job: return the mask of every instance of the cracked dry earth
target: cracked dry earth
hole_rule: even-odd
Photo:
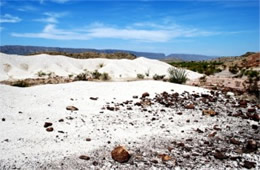
[[[1,155],[0,164],[0,169],[260,169],[260,160],[259,143],[260,139],[259,130],[259,104],[253,102],[236,100],[234,96],[229,96],[220,92],[214,91],[198,93],[192,92],[176,92],[173,90],[168,90],[168,92],[154,93],[144,91],[141,93],[133,95],[126,100],[122,100],[114,98],[103,100],[101,96],[97,96],[89,97],[89,101],[100,108],[99,113],[88,116],[80,112],[83,108],[75,106],[68,107],[65,115],[61,113],[60,117],[53,117],[49,116],[47,120],[41,119],[38,125],[35,121],[35,129],[27,129],[34,131],[46,128],[42,133],[47,134],[48,141],[41,146],[42,150],[27,152],[24,150],[17,150],[24,153],[13,154],[5,159],[5,155]],[[111,151],[118,146],[124,146],[132,157],[125,163],[119,163],[111,158]],[[8,139],[1,140],[0,146],[3,152],[5,144],[9,150],[13,141]],[[17,148],[27,144],[20,144],[16,142]],[[42,144],[34,139],[33,143]],[[2,124],[7,121],[2,119]],[[10,150],[3,153],[13,152]],[[63,147],[63,151],[58,147]],[[46,130],[51,127],[54,129]],[[26,142],[30,143],[29,138]],[[76,101],[81,100],[73,98]],[[98,102],[101,104],[94,104]]]

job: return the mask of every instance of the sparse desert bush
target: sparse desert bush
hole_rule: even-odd
[[[38,71],[40,72],[37,72],[38,77],[43,77],[47,75],[48,74],[42,71]]]
[[[108,73],[102,73],[100,77],[101,80],[106,81],[111,79],[111,78]]]
[[[104,65],[104,63],[100,63],[99,66],[99,68],[102,68]]]
[[[137,74],[137,78],[140,79],[144,79],[144,75],[142,74]]]
[[[68,77],[71,78],[75,75],[72,74],[69,74]]]
[[[233,65],[235,66],[230,66],[229,68],[229,72],[231,72],[233,74],[237,74],[239,71],[238,67],[236,66],[238,65]]]
[[[100,79],[100,76],[103,75],[99,72],[97,71],[99,70],[95,70],[95,71],[91,73],[92,78],[95,79]]]
[[[16,81],[11,84],[12,86],[23,87],[28,87],[31,85],[25,80],[18,80]]]
[[[165,76],[166,75],[161,75],[155,74],[153,77],[154,80],[163,80]]]
[[[200,61],[196,62],[194,61],[191,61],[187,62],[174,62],[170,63],[172,66],[184,68],[197,72],[208,75],[211,75],[218,72],[222,71],[219,67],[223,64],[222,62],[210,61],[212,62]]]
[[[170,75],[169,78],[169,82],[181,84],[185,83],[187,80],[187,74],[185,70],[183,69],[169,68],[168,71]]]
[[[206,82],[207,79],[206,76],[203,76],[199,78],[199,80],[201,83]]]
[[[90,77],[90,76],[88,72],[83,72],[85,73],[81,73],[77,75],[76,76],[74,79],[74,80],[79,81],[88,81]],[[70,75],[69,74],[69,76],[70,76]],[[73,76],[73,75],[72,74],[72,76]]]
[[[145,72],[145,76],[148,77],[149,77],[150,73],[150,69],[149,69]]]
[[[43,54],[56,55],[61,55],[74,58],[80,59],[97,58],[101,58],[118,59],[135,59],[136,57],[135,55],[130,53],[124,52],[105,53],[94,52],[88,51],[90,52],[73,53],[66,52],[50,51],[41,51],[43,52],[38,52],[30,54],[29,55]]]
[[[247,72],[246,70],[244,74],[250,78],[257,78],[258,77],[259,78],[260,71],[252,70],[247,70]]]

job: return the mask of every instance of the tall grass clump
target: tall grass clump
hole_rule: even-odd
[[[168,69],[169,77],[169,82],[181,84],[183,84],[188,80],[186,71],[183,69],[170,68]]]

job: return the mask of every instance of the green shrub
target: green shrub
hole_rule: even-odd
[[[230,66],[229,68],[229,72],[231,72],[233,74],[237,74],[239,71],[238,67],[236,66],[238,65],[233,65],[235,66]]]
[[[146,73],[145,71],[145,76],[148,77],[149,77],[150,73],[150,69],[148,69]]]
[[[95,70],[95,71],[91,73],[93,79],[100,79],[101,74],[102,73],[98,72],[98,70]]]
[[[101,68],[105,65],[102,63],[101,63],[99,64],[99,68]]]
[[[77,75],[76,76],[74,79],[74,80],[79,81],[88,81],[89,77],[89,74],[85,72],[83,73],[81,73]]]
[[[168,71],[170,75],[169,77],[169,81],[173,83],[183,84],[184,83],[187,81],[187,74],[185,70],[183,69],[169,68]]]
[[[144,79],[144,75],[142,74],[137,74],[137,78],[140,79]]]
[[[154,80],[163,80],[165,76],[166,75],[161,75],[155,74],[153,77]]]
[[[40,72],[37,72],[38,77],[43,77],[47,75],[48,74],[42,71],[38,71]]]
[[[250,78],[252,78],[256,77],[257,78],[258,77],[260,72],[255,70],[248,70],[245,72],[245,76],[246,75]]]
[[[184,68],[197,72],[204,74],[210,75],[215,73],[220,71],[219,70],[218,68],[224,63],[220,62],[213,61],[209,62],[203,61],[196,61],[198,62],[193,61],[185,62],[187,61],[183,62],[174,62],[170,63],[172,66]]]
[[[100,77],[100,79],[104,81],[109,80],[111,79],[108,73],[102,73]]]

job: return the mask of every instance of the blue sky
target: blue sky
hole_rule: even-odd
[[[1,34],[0,45],[29,45],[78,48],[115,49],[120,49],[151,52],[162,52],[167,54],[174,53],[185,53],[202,54],[218,56],[229,56],[240,55],[248,51],[259,51],[259,0],[198,0],[152,1],[148,0],[130,1],[111,1],[65,0],[0,0],[0,32]]]

